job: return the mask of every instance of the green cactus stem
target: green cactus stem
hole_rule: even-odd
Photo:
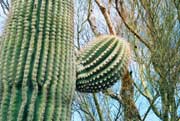
[[[1,90],[0,95],[3,95],[0,99],[0,121],[51,121],[49,120],[58,121],[69,121],[71,116],[71,106],[72,98],[75,87],[75,68],[74,57],[73,34],[74,36],[73,27],[73,4],[72,0],[11,0],[12,3],[9,18],[5,30],[0,57],[0,88]]]
[[[76,89],[81,92],[96,92],[107,89],[120,79],[120,78],[124,73],[127,68],[128,63],[130,58],[130,48],[128,43],[121,38],[111,35],[105,35],[107,36],[102,36],[98,37],[87,45],[87,47],[83,48],[79,53],[78,58],[77,56],[78,62],[78,67],[76,85]]]

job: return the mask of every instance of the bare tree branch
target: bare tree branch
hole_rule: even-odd
[[[104,120],[103,116],[102,111],[98,102],[98,100],[95,93],[93,93],[93,97],[95,104],[99,117],[100,121],[104,121]]]
[[[96,36],[97,36],[101,34],[98,30],[96,24],[95,18],[96,17],[92,16],[93,9],[92,11],[92,0],[89,0],[88,7],[88,14],[87,19],[93,32],[95,35]]]
[[[110,34],[116,35],[115,29],[111,21],[111,20],[110,16],[108,12],[104,6],[104,5],[101,4],[100,0],[95,0],[95,1],[100,9],[104,17],[106,22],[109,29]]]
[[[9,5],[8,0],[0,0],[0,4],[4,14],[7,15],[7,11],[9,11]]]
[[[111,98],[116,100],[117,101],[121,104],[122,104],[122,99],[120,95],[114,93],[111,89],[106,89],[108,90],[103,91],[103,95],[104,94],[111,97]]]
[[[128,25],[128,23],[126,22],[125,17],[123,14],[122,11],[124,11],[123,7],[121,6],[121,8],[119,8],[119,4],[121,4],[121,1],[118,0],[115,0],[115,4],[116,4],[116,9],[124,24],[125,24],[125,26],[128,28],[128,30],[136,36],[143,44],[146,45],[147,48],[149,49],[152,50],[152,48],[151,48],[151,44],[147,42],[146,40],[143,39],[139,34],[133,30],[131,27]],[[120,2],[120,3],[117,3]],[[121,9],[121,11],[120,10]]]

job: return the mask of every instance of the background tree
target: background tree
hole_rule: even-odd
[[[164,1],[158,0],[148,1],[142,0],[128,1],[118,0],[114,1],[108,0],[110,1],[89,1],[89,9],[84,11],[89,11],[87,16],[81,24],[84,28],[86,27],[88,28],[83,31],[87,31],[87,29],[91,28],[95,35],[104,34],[111,32],[113,27],[108,27],[110,24],[106,24],[107,14],[111,15],[111,23],[114,27],[117,33],[122,36],[126,38],[131,42],[134,54],[134,59],[133,63],[135,63],[134,68],[132,64],[132,71],[135,82],[134,83],[136,93],[134,98],[137,99],[136,95],[140,95],[144,97],[144,99],[140,98],[142,102],[144,101],[148,101],[147,107],[147,111],[142,114],[140,106],[139,111],[141,114],[142,120],[146,120],[147,117],[153,113],[161,120],[178,120],[179,116],[178,110],[179,106],[179,91],[178,87],[179,77],[179,63],[180,59],[179,52],[180,34],[179,27],[180,29],[179,18],[179,1]],[[120,91],[104,93],[117,100],[121,99],[120,96],[115,94]],[[103,18],[100,14],[105,14],[106,17]],[[103,98],[99,98],[100,102],[102,102]],[[82,35],[85,35],[82,30]],[[81,41],[85,40],[82,37]],[[160,74],[163,73],[164,77]],[[112,100],[111,104],[114,104]],[[81,36],[81,32],[79,35]],[[100,15],[97,17],[95,16]]]

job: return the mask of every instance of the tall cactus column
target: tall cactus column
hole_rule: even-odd
[[[73,5],[72,0],[12,0],[12,6],[6,28],[2,45],[2,49],[0,55],[0,84],[2,98],[0,98],[0,121],[40,121],[44,120],[47,121],[51,120],[58,121],[58,120],[65,121],[69,121],[71,116],[70,115],[71,103],[75,85],[75,71],[73,41]]]

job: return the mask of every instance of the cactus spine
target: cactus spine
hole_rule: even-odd
[[[102,36],[98,37],[93,41],[86,46],[88,47],[86,47],[80,51],[78,59],[78,68],[76,85],[76,89],[81,92],[96,92],[107,89],[108,88],[114,84],[124,73],[127,68],[127,65],[129,61],[130,55],[130,49],[128,44],[121,38],[115,36],[109,35],[105,36]]]
[[[0,98],[0,121],[43,121],[41,120],[69,121],[71,116],[70,115],[71,103],[75,85],[75,71],[73,41],[73,5],[72,0],[13,0],[10,14],[3,39],[2,48],[0,56],[1,59],[0,64],[0,84],[2,98]]]

